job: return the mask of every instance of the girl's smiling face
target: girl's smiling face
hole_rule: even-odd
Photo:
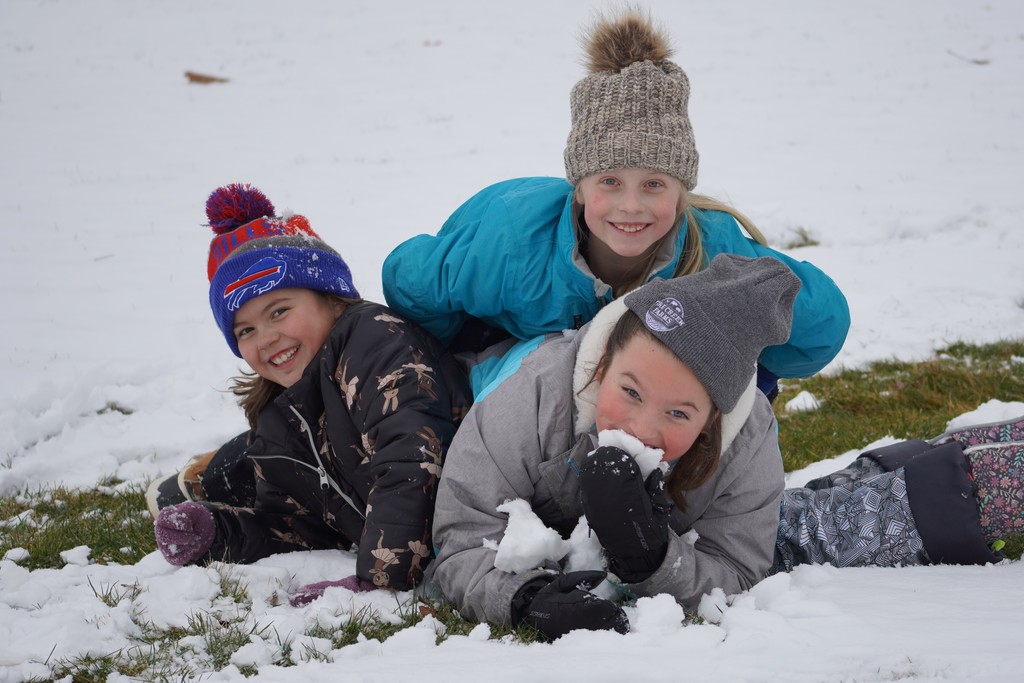
[[[683,205],[683,189],[681,183],[670,175],[652,170],[636,168],[622,168],[591,175],[579,180],[575,200],[584,207],[584,219],[592,237],[621,258],[635,258],[647,255],[674,227]]]
[[[271,291],[247,301],[236,313],[233,329],[242,357],[258,375],[285,388],[291,387],[301,376],[307,366],[320,349],[344,307],[341,302],[333,301],[311,290],[294,288]]]
[[[694,373],[665,346],[647,334],[635,334],[622,348],[615,352],[600,377],[595,411],[597,430],[620,429],[632,435],[649,447],[664,450],[663,460],[670,462],[677,460],[690,449],[707,424],[713,408],[711,398]]]

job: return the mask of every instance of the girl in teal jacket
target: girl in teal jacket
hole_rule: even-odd
[[[847,301],[833,281],[813,265],[787,257],[765,246],[764,237],[746,218],[721,203],[694,193],[698,159],[687,111],[689,85],[685,72],[668,59],[667,38],[639,13],[628,12],[617,18],[597,23],[587,43],[591,74],[575,85],[571,98],[573,124],[565,150],[566,178],[519,178],[492,185],[469,199],[448,219],[437,236],[419,235],[398,246],[383,263],[383,288],[388,304],[450,345],[480,349],[489,339],[465,342],[467,331],[486,325],[519,339],[583,325],[607,303],[650,280],[670,278],[699,271],[719,252],[751,257],[770,256],[783,261],[801,280],[802,288],[795,305],[792,333],[787,342],[767,348],[760,357],[759,386],[768,394],[779,377],[805,377],[822,369],[840,351],[850,325]]]

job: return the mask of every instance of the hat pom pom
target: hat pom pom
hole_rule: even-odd
[[[206,212],[211,229],[218,234],[225,234],[240,226],[262,217],[275,215],[275,209],[270,200],[258,189],[248,184],[237,183],[218,188],[210,195],[206,203]]]
[[[592,73],[611,72],[616,73],[637,62],[648,61],[660,64],[672,55],[667,32],[654,24],[651,17],[634,8],[609,16],[600,16],[594,25],[590,27],[589,35],[583,35],[583,43],[586,53],[588,70]]]

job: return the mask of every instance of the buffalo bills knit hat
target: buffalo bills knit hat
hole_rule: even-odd
[[[748,258],[730,254],[718,254],[705,271],[668,280],[656,280],[626,295],[624,304],[643,320],[647,328],[682,360],[695,374],[720,410],[727,413],[732,410],[755,374],[757,358],[765,347],[786,342],[790,335],[794,302],[802,282],[784,263],[771,257]]]
[[[699,158],[687,109],[690,87],[686,73],[668,58],[672,54],[666,34],[655,27],[649,17],[636,10],[628,10],[616,17],[600,19],[590,30],[585,40],[589,73],[572,88],[570,99],[572,127],[563,153],[567,179],[572,186],[589,175],[617,168],[645,168],[666,173],[677,178],[691,191],[696,185]]]
[[[248,301],[273,289],[302,288],[353,298],[359,298],[348,266],[337,252],[320,239],[303,216],[274,217],[275,207],[261,191],[247,184],[232,184],[217,189],[207,198],[206,209],[209,226],[217,235],[211,242],[208,264],[210,305],[217,323],[234,354],[241,357],[233,329],[235,313]]]

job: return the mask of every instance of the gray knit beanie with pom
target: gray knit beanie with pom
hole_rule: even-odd
[[[614,18],[602,18],[592,27],[584,41],[590,74],[575,84],[570,97],[572,125],[564,153],[567,180],[574,186],[584,177],[616,168],[644,168],[666,173],[679,179],[691,191],[697,183],[698,155],[688,114],[689,82],[684,70],[667,58],[672,55],[665,33],[655,28],[649,17],[631,9]]]
[[[727,413],[733,409],[755,375],[757,358],[765,347],[785,343],[790,336],[794,302],[802,282],[783,262],[770,257],[750,258],[729,254],[718,254],[705,271],[668,280],[655,280],[624,297],[624,304],[639,317],[654,336],[660,340],[693,371],[720,410]]]

